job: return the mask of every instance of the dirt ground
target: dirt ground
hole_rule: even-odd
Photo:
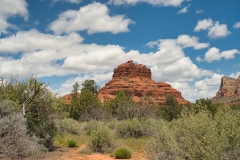
[[[84,149],[85,145],[80,146],[82,147],[76,148],[57,148],[53,151],[48,153],[42,160],[113,160],[115,159],[109,156],[111,155],[95,153],[88,155],[79,153]],[[134,153],[133,152],[132,157],[130,160],[147,160],[142,153]]]

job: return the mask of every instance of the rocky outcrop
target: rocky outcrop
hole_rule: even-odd
[[[215,103],[221,103],[228,104],[240,101],[240,75],[236,80],[235,78],[225,77],[225,76],[221,78],[221,82],[220,87],[217,93],[216,92],[216,96],[212,98],[212,102]]]
[[[99,98],[101,101],[108,100],[114,98],[115,98],[116,93],[120,90],[125,90],[125,89],[129,90],[132,94],[133,100],[137,102],[141,102],[156,103],[160,105],[164,104],[167,95],[172,95],[175,97],[179,104],[184,104],[188,102],[181,96],[181,92],[180,92],[173,88],[168,84],[164,82],[160,82],[156,83],[155,81],[151,79],[151,70],[149,69],[144,65],[140,64],[136,64],[132,61],[128,61],[128,62],[122,64],[115,68],[112,80],[105,84],[105,86],[99,90],[98,94]]]

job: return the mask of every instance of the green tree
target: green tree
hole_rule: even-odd
[[[213,104],[210,98],[209,100],[208,98],[206,99],[202,98],[197,100],[196,101],[196,112],[199,112],[199,110],[208,110],[213,114],[211,115],[215,115],[215,112],[216,114],[218,108],[217,106],[221,104]]]
[[[129,90],[119,90],[117,93],[115,98],[110,100],[110,101],[105,102],[104,106],[111,115],[116,118],[121,120],[124,119],[131,119],[135,117],[137,117],[139,109],[136,102],[134,102],[132,98],[131,93]]]
[[[89,90],[91,92],[95,95],[97,95],[98,91],[100,87],[98,86],[94,80],[86,80],[82,83],[82,87],[81,91],[85,90]]]
[[[168,121],[173,121],[171,120],[176,119],[180,116],[181,110],[182,109],[181,106],[179,106],[177,101],[174,96],[170,95],[168,95],[166,96],[165,105],[160,107],[157,113],[157,116],[159,116],[164,119]]]
[[[80,96],[73,98],[71,104],[70,117],[75,119],[77,120],[81,120],[98,119],[100,118],[99,115],[101,111],[102,108],[101,103],[98,99],[97,96],[97,88],[99,88],[97,84],[93,81],[95,80],[87,80],[83,82]],[[79,86],[75,85],[77,84],[73,85],[74,89],[73,90],[76,94],[77,89],[75,89]]]
[[[34,78],[31,77],[27,80],[18,83],[17,77],[13,78],[12,79],[12,75],[9,79],[3,79],[3,77],[0,77],[0,81],[2,82],[0,87],[0,91],[4,94],[0,96],[0,101],[6,100],[10,100],[17,104],[18,107],[16,109],[18,110],[23,109],[23,114],[26,119],[27,128],[29,133],[37,136],[45,146],[49,148],[52,144],[55,130],[52,122],[50,118],[52,111],[52,95],[47,86],[41,82],[39,82]]]

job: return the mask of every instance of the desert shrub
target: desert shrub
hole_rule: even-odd
[[[134,118],[135,119],[130,119],[122,121],[117,127],[116,130],[117,135],[122,138],[130,138],[128,137],[138,138],[143,136],[147,136],[151,135],[154,129],[154,125],[151,122],[153,121],[142,121],[138,119]]]
[[[77,121],[71,118],[65,118],[61,120],[57,120],[56,123],[56,127],[58,132],[61,133],[79,134],[80,134],[81,130],[81,124]]]
[[[114,155],[116,159],[130,159],[132,155],[132,152],[126,148],[119,148],[114,151]]]
[[[78,147],[80,143],[81,144],[83,143],[82,134],[81,136],[76,134],[64,133],[58,133],[55,138],[54,144],[58,146],[61,146],[70,147],[69,144],[70,146],[72,142],[70,141],[75,141],[72,143],[76,143],[76,146],[74,147]]]
[[[211,160],[218,159],[237,159],[240,155],[240,122],[239,124],[240,114],[233,111],[227,107],[219,106],[217,112],[213,116],[212,112],[204,110],[199,112],[198,114],[194,114],[186,115],[179,119],[175,120],[170,123],[164,121],[159,128],[158,134],[149,142],[148,151],[149,159],[190,159],[207,159]]]
[[[113,137],[110,131],[111,130],[105,127],[100,127],[102,128],[98,128],[91,133],[90,138],[90,147],[94,150],[92,151],[104,153],[107,152],[111,152],[109,151],[113,150],[114,145],[113,142]]]
[[[99,128],[103,127],[104,126],[103,122],[99,121],[92,120],[88,122],[87,123],[84,128],[85,132],[86,130],[87,135],[91,135],[93,132]]]
[[[9,101],[3,101],[0,105],[0,159],[23,159],[27,157],[33,157],[40,156],[40,154],[44,151],[44,147],[38,144],[38,140],[36,137],[28,135],[27,133],[26,120],[21,113],[15,112],[13,111]]]
[[[76,141],[72,139],[71,139],[67,141],[67,146],[71,148],[75,148],[79,146],[78,145]]]

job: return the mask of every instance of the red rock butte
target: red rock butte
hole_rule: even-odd
[[[104,87],[99,90],[98,94],[99,98],[101,101],[108,100],[112,99],[116,97],[116,93],[120,90],[128,90],[131,92],[133,100],[137,102],[147,102],[151,104],[155,103],[156,104],[163,105],[166,99],[166,95],[171,95],[175,97],[179,104],[186,104],[188,101],[184,99],[181,95],[181,92],[180,92],[173,88],[168,84],[164,82],[160,82],[156,83],[155,81],[151,79],[151,70],[144,65],[140,64],[135,64],[132,60],[127,62],[120,65],[116,68],[114,70],[113,78],[107,83],[106,83]]]
[[[221,78],[221,83],[218,92],[217,92],[215,97],[212,98],[212,102],[215,103],[220,103],[229,104],[237,102],[240,102],[240,75],[237,79],[225,76]]]

